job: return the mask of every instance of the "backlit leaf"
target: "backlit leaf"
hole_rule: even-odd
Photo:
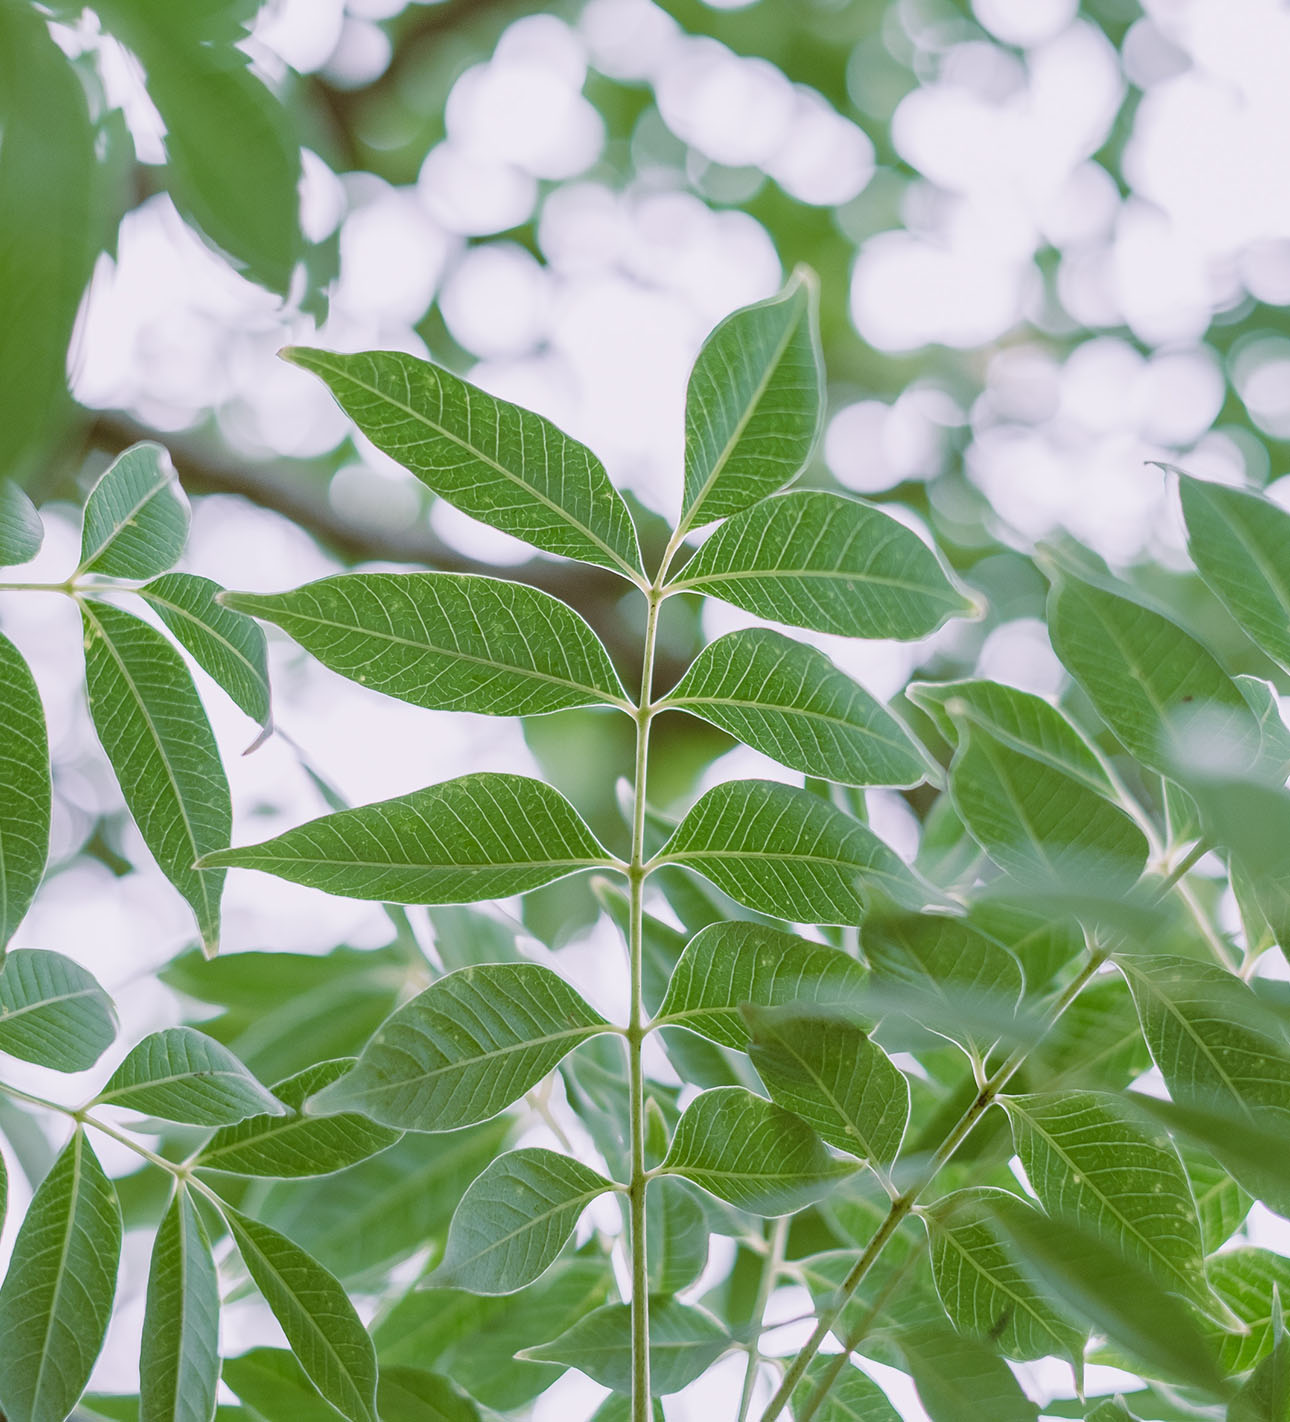
[[[847,1364],[830,1387],[823,1402],[814,1412],[814,1422],[900,1422],[900,1417],[883,1391],[870,1377],[858,1368]],[[835,1360],[827,1356],[816,1356],[794,1394],[794,1402],[800,1407],[809,1400],[832,1367]]]
[[[220,1299],[218,1277],[206,1232],[186,1189],[180,1186],[165,1216],[154,1243],[140,1356],[140,1422],[209,1422],[214,1413],[220,1368],[218,1330]]]
[[[686,1183],[677,1177],[661,1177],[648,1184],[646,1244],[650,1294],[671,1295],[693,1283],[703,1271],[709,1256],[709,1226],[704,1207]]]
[[[82,1071],[91,1068],[117,1035],[114,1004],[93,976],[76,963],[62,955],[38,949],[11,950],[0,963],[0,1051],[65,1072]]]
[[[377,1393],[381,1422],[479,1422],[479,1413],[474,1404],[447,1379],[419,1368],[382,1366]]]
[[[895,1340],[913,1378],[919,1398],[933,1422],[961,1422],[971,1416],[989,1417],[992,1422],[1035,1422],[1039,1409],[1025,1394],[1004,1361],[987,1346],[952,1330],[947,1324],[924,1324],[899,1331]]]
[[[0,950],[8,943],[28,910],[43,876],[48,851],[51,805],[50,763],[44,713],[39,691],[22,655],[12,643],[0,635],[0,703],[5,708],[0,729]]]
[[[21,565],[35,557],[43,541],[43,525],[37,509],[25,492],[13,479],[3,477],[0,481],[0,567]]]
[[[85,505],[79,570],[127,579],[149,578],[168,570],[182,553],[188,532],[189,513],[165,448],[147,441],[131,447],[118,456],[93,487]]]

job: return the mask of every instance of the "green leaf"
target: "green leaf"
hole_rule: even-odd
[[[35,557],[43,541],[43,523],[35,506],[22,488],[13,479],[3,478],[0,482],[0,567],[21,565]]]
[[[1146,1041],[1176,1105],[1231,1117],[1237,1127],[1256,1127],[1283,1137],[1290,1120],[1290,1048],[1253,991],[1237,978],[1214,965],[1171,955],[1155,954],[1148,956],[1123,955],[1116,960],[1133,993]],[[1230,1153],[1220,1144],[1213,1145],[1217,1156],[1249,1191],[1282,1214],[1290,1209],[1290,1186],[1281,1170],[1257,1167],[1242,1153]]]
[[[1252,1199],[1223,1167],[1206,1154],[1187,1146],[1179,1145],[1179,1151],[1191,1188],[1201,1229],[1203,1251],[1207,1256],[1212,1254],[1228,1241],[1245,1220],[1253,1203]]]
[[[0,1406],[9,1422],[64,1422],[85,1387],[103,1343],[112,1310],[122,1238],[121,1216],[115,1192],[79,1128],[36,1191],[20,1228],[0,1295]]]
[[[856,925],[862,921],[868,908],[864,889],[878,889],[902,902],[923,901],[919,886],[900,858],[868,828],[809,791],[767,781],[737,781],[720,784],[703,796],[690,810],[653,863],[676,863],[699,872],[738,902],[757,911],[795,922]]]
[[[448,573],[354,573],[324,579],[279,595],[226,594],[224,605],[277,624],[330,669],[375,690],[430,709],[480,712],[495,715],[532,715],[583,706],[626,703],[623,688],[603,646],[581,616],[553,596],[517,582]]]
[[[1058,656],[1122,744],[1144,764],[1170,777],[1174,774],[1169,741],[1178,730],[1203,713],[1201,727],[1207,739],[1223,739],[1240,758],[1255,764],[1261,748],[1260,726],[1240,690],[1207,649],[1170,619],[1126,597],[1064,575],[1054,583],[1049,602],[1049,631]]]
[[[1290,1340],[1283,1332],[1271,1354],[1263,1360],[1233,1399],[1228,1415],[1229,1422],[1290,1422]]]
[[[180,1185],[158,1231],[152,1257],[140,1357],[140,1397],[139,1422],[209,1422],[214,1415],[220,1368],[218,1330],[220,1301],[218,1276],[205,1229],[184,1186]]]
[[[1250,1247],[1239,1247],[1219,1254],[1208,1262],[1213,1288],[1246,1328],[1246,1332],[1212,1330],[1212,1340],[1217,1347],[1220,1363],[1227,1373],[1246,1372],[1269,1354],[1274,1344],[1273,1295],[1285,1298],[1290,1291],[1290,1258],[1267,1250]]]
[[[707,1311],[669,1299],[651,1300],[649,1353],[651,1393],[665,1396],[682,1390],[704,1373],[733,1342],[719,1321]],[[596,1309],[549,1343],[525,1349],[517,1355],[523,1359],[550,1362],[577,1369],[598,1383],[620,1393],[632,1391],[632,1358],[630,1304],[618,1303]]]
[[[900,1422],[900,1417],[880,1387],[857,1367],[846,1365],[831,1386],[823,1402],[814,1412],[814,1422]],[[800,1407],[810,1399],[835,1361],[832,1357],[816,1355],[794,1393],[794,1404]]]
[[[1196,479],[1177,471],[1181,503],[1188,534],[1188,551],[1207,585],[1212,589],[1249,637],[1283,667],[1290,666],[1290,531],[1290,516],[1276,504],[1259,494]]]
[[[855,1009],[861,1004],[868,977],[859,963],[838,949],[817,944],[753,922],[721,922],[700,930],[688,943],[675,967],[655,1024],[682,1026],[724,1047],[747,1051],[750,1034],[739,1008],[746,1002],[766,1007],[797,1003]]]
[[[211,580],[185,573],[169,573],[145,585],[140,592],[184,648],[246,714],[261,725],[268,725],[271,717],[266,641],[263,631],[251,619],[217,601],[222,589]]]
[[[49,753],[44,713],[39,691],[22,655],[12,643],[0,634],[0,699],[5,711],[0,733],[0,952],[10,940],[28,910],[43,877],[48,850],[52,792]]]
[[[418,1368],[391,1366],[381,1366],[377,1397],[382,1422],[479,1422],[479,1413],[474,1404],[445,1378]]]
[[[115,1011],[111,999],[90,973],[63,955],[39,949],[11,950],[0,962],[0,1051],[61,1071],[70,1072],[89,1070],[116,1037]]]
[[[145,579],[167,571],[182,553],[188,533],[189,511],[176,482],[167,451],[156,443],[146,442],[129,447],[110,465],[92,489],[85,504],[79,573],[96,573],[124,579]]]
[[[964,719],[950,775],[950,797],[969,833],[1003,869],[1024,883],[1095,884],[1108,893],[1128,888],[1140,877],[1150,849],[1143,832],[1126,812],[1051,763],[1019,751],[984,727]]]
[[[442,1262],[427,1282],[430,1286],[462,1288],[480,1294],[510,1294],[536,1280],[551,1264],[572,1233],[587,1203],[614,1187],[612,1183],[575,1159],[547,1150],[531,1148],[508,1152],[494,1160],[467,1190],[453,1217]]]
[[[324,1401],[292,1353],[284,1349],[259,1347],[223,1361],[222,1380],[246,1406],[251,1422],[335,1422],[336,1412]]]
[[[838,669],[820,652],[767,629],[753,628],[733,632],[706,646],[659,707],[685,710],[708,721],[766,755],[791,768],[839,783],[867,786],[913,786],[929,776],[930,763],[903,725],[880,703]]]
[[[1084,1416],[1084,1422],[1138,1422],[1135,1416],[1128,1411],[1118,1399],[1108,1400],[1095,1404]]]
[[[283,357],[323,378],[344,411],[376,446],[404,465],[437,494],[466,513],[544,551],[604,566],[636,582],[643,578],[639,546],[628,510],[594,453],[541,416],[493,396],[438,367],[401,352],[381,351],[347,355],[297,347],[284,350]]]
[[[1011,1096],[1003,1100],[1013,1127],[1014,1144],[1036,1195],[1050,1215],[1070,1218],[1107,1238],[1119,1252],[1138,1263],[1164,1285],[1207,1308],[1215,1306],[1205,1278],[1200,1228],[1190,1187],[1176,1150],[1166,1135],[1149,1133],[1117,1096],[1089,1090]]]
[[[804,490],[766,498],[716,529],[669,587],[671,591],[700,591],[770,620],[842,636],[911,640],[930,634],[952,617],[971,615],[975,606],[952,582],[934,552],[914,532],[874,506],[832,492]]]
[[[997,1201],[992,1211],[1003,1232],[1021,1256],[1022,1263],[1046,1291],[1144,1364],[1147,1371],[1221,1395],[1228,1390],[1209,1345],[1184,1305],[1173,1294],[1165,1291],[1142,1266],[1122,1255],[1100,1236],[1067,1219],[1052,1220],[1010,1199]]]
[[[963,1333],[996,1347],[1006,1357],[1025,1362],[1051,1355],[1066,1357],[1078,1364],[1083,1357],[1086,1334],[1068,1321],[1019,1268],[1001,1239],[988,1207],[1007,1192],[991,1187],[975,1187],[946,1194],[921,1215],[929,1238],[932,1271],[939,1295],[954,1326]]]
[[[261,843],[205,855],[201,865],[252,868],[345,897],[413,904],[462,903],[522,893],[587,868],[614,866],[569,801],[543,782],[511,774],[480,773],[430,786],[403,796],[324,816]]]
[[[192,906],[207,952],[215,951],[219,934],[219,904],[224,876],[221,871],[193,867],[203,853],[228,845],[232,823],[230,795],[220,756],[204,710],[180,654],[151,626],[110,604],[83,602],[86,676],[90,710],[100,742],[112,764],[126,802],[146,844],[167,878]]]
[[[489,1119],[541,1080],[574,1046],[610,1026],[561,977],[535,962],[466,968],[444,976],[391,1016],[364,1050],[354,1069],[306,1103],[310,1113],[357,1110],[383,1124],[409,1130],[446,1131]]]
[[[778,296],[735,312],[718,325],[703,344],[690,377],[686,405],[686,446],[684,504],[679,531],[733,515],[789,483],[807,465],[823,416],[822,367],[817,326],[818,285],[812,273],[799,266]]]
[[[194,1163],[196,1167],[243,1175],[287,1179],[327,1175],[346,1168],[393,1145],[401,1137],[399,1132],[372,1122],[355,1112],[321,1117],[302,1114],[301,1109],[308,1098],[348,1073],[354,1064],[352,1058],[321,1062],[275,1085],[271,1093],[287,1110],[254,1115],[219,1130],[201,1151]]]
[[[990,1418],[992,1422],[1034,1422],[1039,1407],[1027,1397],[1004,1361],[986,1346],[953,1330],[945,1324],[926,1324],[900,1330],[894,1341],[904,1357],[922,1403],[933,1422],[961,1422],[970,1417]]]
[[[857,1165],[831,1156],[816,1133],[800,1117],[740,1087],[728,1086],[703,1092],[684,1110],[661,1171],[683,1176],[718,1198],[757,1215],[774,1216],[790,1214],[823,1197],[842,1179],[854,1173]]]
[[[221,1209],[246,1268],[280,1324],[297,1359],[321,1395],[351,1422],[376,1422],[377,1363],[373,1344],[340,1284],[318,1262],[283,1235],[221,1203]]]
[[[171,1120],[206,1126],[221,1126],[263,1113],[283,1116],[287,1108],[262,1086],[228,1049],[192,1027],[172,1027],[148,1035],[131,1050],[95,1100],[101,1104],[121,1107]]]
[[[675,1177],[661,1177],[649,1183],[647,1195],[647,1225],[646,1236],[650,1294],[673,1295],[694,1282],[706,1267],[709,1251],[709,1226],[704,1208],[685,1182]]]
[[[860,1027],[827,1011],[794,1005],[772,1008],[745,1006],[743,1012],[752,1034],[750,1057],[774,1102],[801,1117],[829,1144],[872,1165],[890,1166],[897,1157],[909,1117],[909,1087],[902,1073]]]

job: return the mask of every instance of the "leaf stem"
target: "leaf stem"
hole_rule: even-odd
[[[767,1254],[763,1262],[762,1272],[751,1321],[752,1333],[747,1346],[747,1364],[736,1422],[747,1422],[761,1358],[760,1340],[764,1330],[765,1312],[783,1263],[790,1220],[790,1216],[781,1216],[774,1221]]]

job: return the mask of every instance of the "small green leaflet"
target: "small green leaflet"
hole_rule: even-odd
[[[578,1043],[610,1027],[558,974],[534,962],[465,968],[441,978],[390,1017],[365,1048],[354,1069],[310,1100],[305,1109],[316,1114],[354,1109],[386,1125],[409,1130],[447,1131],[488,1119],[520,1097],[546,1075]]]
[[[431,786],[402,796],[321,817],[259,844],[207,854],[201,865],[257,869],[338,895],[408,904],[460,903],[503,897],[533,889],[583,869],[615,865],[569,802],[544,782],[511,774],[479,773]]]
[[[377,1396],[381,1422],[479,1422],[479,1412],[475,1405],[446,1378],[419,1368],[392,1366],[381,1366]]]
[[[1273,1297],[1275,1293],[1284,1300],[1290,1293],[1290,1259],[1267,1250],[1246,1246],[1222,1252],[1209,1261],[1210,1278],[1215,1290],[1248,1329],[1247,1333],[1223,1332],[1216,1327],[1211,1331],[1221,1364],[1228,1373],[1244,1372],[1253,1367],[1272,1350],[1273,1342]]]
[[[280,1324],[300,1364],[322,1396],[350,1422],[376,1422],[377,1359],[372,1343],[341,1285],[317,1261],[291,1241],[264,1224],[221,1204],[221,1209],[246,1268]]]
[[[0,732],[0,952],[10,940],[32,902],[44,872],[48,850],[52,792],[49,753],[44,714],[39,691],[23,657],[12,643],[0,634],[0,703],[4,708],[4,720]]]
[[[1203,1308],[1215,1308],[1205,1277],[1200,1229],[1190,1187],[1176,1150],[1165,1134],[1151,1135],[1115,1094],[1086,1091],[1062,1091],[1009,1097],[1003,1100],[1013,1127],[1014,1144],[1036,1195],[1051,1216],[1071,1219],[1104,1236],[1126,1257],[1137,1261],[1158,1280]]]
[[[950,618],[973,614],[976,606],[953,584],[934,552],[913,531],[873,505],[826,491],[802,490],[764,499],[715,530],[668,589],[701,592],[773,621],[844,636],[909,640],[929,635]]]
[[[717,326],[705,341],[691,373],[687,394],[684,505],[679,532],[733,515],[789,483],[806,466],[822,420],[822,363],[817,326],[818,282],[807,268],[798,268],[778,296],[736,311]]]
[[[794,1002],[859,1010],[868,976],[858,962],[836,948],[810,942],[757,923],[730,921],[713,924],[699,931],[687,945],[674,970],[655,1024],[682,1026],[722,1046],[746,1051],[750,1034],[739,1008],[747,1002],[769,1008]]]
[[[224,878],[222,871],[193,867],[199,856],[228,844],[232,822],[230,795],[219,752],[197,692],[178,652],[152,627],[110,604],[82,602],[87,693],[93,722],[136,824],[162,871],[193,908],[206,951],[211,955],[218,945],[220,897]]]
[[[288,1109],[263,1087],[227,1048],[191,1027],[174,1027],[148,1035],[132,1049],[95,1100],[99,1104],[117,1106],[175,1121],[207,1126],[220,1126],[262,1113],[283,1116]]]
[[[277,624],[331,670],[373,689],[426,708],[511,716],[538,714],[575,707],[608,704],[626,707],[625,693],[604,647],[582,617],[552,595],[510,580],[445,573],[354,573],[327,578],[279,595],[226,594],[223,605]]]
[[[92,489],[85,505],[79,573],[96,573],[124,579],[146,579],[167,571],[182,553],[188,532],[189,510],[176,482],[167,452],[157,444],[146,442],[132,446],[116,458]]]
[[[282,351],[283,357],[322,378],[342,408],[374,444],[409,469],[433,491],[464,512],[547,552],[601,565],[637,582],[643,578],[640,549],[628,509],[595,455],[543,417],[495,397],[436,366],[401,352],[381,351],[348,355],[296,347]]]
[[[1205,647],[1167,617],[1109,590],[1062,575],[1054,584],[1049,600],[1049,629],[1057,655],[1123,745],[1144,764],[1166,775],[1173,775],[1170,740],[1199,716],[1198,730],[1206,739],[1226,741],[1230,754],[1252,765],[1258,761],[1262,740],[1258,722],[1240,690]]]
[[[63,955],[39,949],[11,950],[0,962],[0,1051],[61,1071],[72,1072],[90,1069],[116,1037],[116,1018],[112,1001],[90,973]]]
[[[744,1016],[751,1032],[750,1057],[773,1100],[806,1121],[829,1144],[870,1164],[887,1167],[896,1160],[909,1116],[909,1087],[902,1073],[859,1026],[823,1010],[793,1005],[773,1008],[744,1007]]]
[[[717,1319],[707,1311],[672,1299],[654,1301],[650,1311],[650,1387],[654,1395],[666,1395],[680,1391],[700,1376],[733,1342]],[[598,1383],[617,1392],[630,1393],[632,1386],[632,1361],[630,1304],[610,1304],[592,1311],[551,1342],[519,1352],[519,1358],[577,1368]]]
[[[35,1193],[19,1231],[0,1296],[0,1408],[9,1422],[63,1422],[81,1396],[102,1346],[112,1311],[122,1237],[121,1212],[112,1186],[79,1128]]]
[[[947,1324],[930,1322],[902,1329],[894,1338],[917,1388],[919,1398],[933,1422],[964,1422],[968,1418],[989,1418],[991,1422],[1035,1422],[1039,1408],[1027,1397],[1004,1361],[988,1346],[952,1330]]]
[[[1208,1257],[1227,1242],[1244,1221],[1253,1204],[1252,1197],[1218,1164],[1202,1151],[1180,1144],[1179,1151],[1191,1188],[1201,1229],[1203,1251]]]
[[[775,1216],[793,1213],[827,1194],[840,1180],[856,1172],[857,1164],[832,1157],[817,1134],[800,1117],[742,1088],[729,1085],[700,1093],[682,1115],[661,1171],[681,1175],[722,1200],[758,1215]]]
[[[650,1293],[665,1296],[675,1294],[695,1281],[703,1271],[709,1256],[709,1229],[705,1209],[685,1182],[677,1177],[661,1177],[649,1183],[647,1195],[647,1260]]]
[[[991,1187],[977,1187],[948,1193],[921,1214],[929,1239],[932,1270],[938,1293],[952,1322],[959,1331],[996,1347],[1004,1356],[1023,1362],[1055,1354],[1079,1362],[1083,1357],[1086,1334],[1069,1322],[1020,1269],[999,1236],[988,1207],[1007,1192]]]
[[[1148,841],[1134,820],[1122,809],[1052,764],[1017,750],[984,727],[966,719],[960,724],[959,742],[950,773],[950,798],[969,832],[1001,868],[1025,883],[1057,883],[1070,887],[1094,884],[1107,893],[1128,889],[1140,877],[1148,855]]]
[[[194,659],[248,716],[264,727],[270,722],[271,714],[265,634],[254,621],[218,601],[223,590],[211,580],[186,573],[169,573],[145,585],[139,592]]]
[[[355,1113],[321,1116],[304,1115],[300,1109],[308,1098],[348,1073],[354,1063],[352,1058],[321,1062],[274,1086],[271,1094],[288,1110],[255,1115],[218,1130],[193,1163],[200,1168],[250,1176],[292,1179],[325,1175],[344,1169],[385,1149],[400,1139],[400,1133]]]
[[[823,1402],[814,1413],[813,1422],[900,1422],[900,1417],[880,1387],[860,1369],[847,1364],[831,1386]],[[833,1367],[835,1358],[816,1355],[794,1394],[794,1404],[799,1408],[807,1403]]]
[[[43,541],[43,524],[35,506],[21,487],[12,479],[3,477],[0,481],[0,567],[21,565],[35,557]]]
[[[1290,666],[1290,515],[1270,500],[1255,493],[1195,479],[1178,471],[1180,498],[1188,535],[1188,550],[1202,577],[1253,641],[1283,667]]]
[[[468,1188],[453,1216],[442,1261],[427,1283],[435,1287],[459,1287],[478,1294],[509,1294],[534,1281],[550,1266],[574,1229],[584,1208],[597,1196],[614,1188],[612,1183],[575,1159],[545,1149],[529,1148],[509,1152],[496,1158]]]
[[[867,827],[806,790],[766,781],[735,781],[717,785],[693,806],[653,863],[679,863],[702,874],[737,901],[757,911],[795,922],[859,925],[868,909],[863,890],[868,885],[904,902],[922,903],[924,893],[900,858]]]
[[[822,652],[767,629],[753,628],[733,632],[707,645],[659,708],[677,708],[699,716],[788,767],[838,783],[867,786],[913,786],[933,773],[931,763],[904,727],[885,707],[834,666]]]
[[[185,1187],[180,1185],[156,1235],[149,1278],[140,1357],[140,1422],[209,1422],[214,1413],[220,1368],[218,1326],[220,1302],[219,1281],[206,1232]]]

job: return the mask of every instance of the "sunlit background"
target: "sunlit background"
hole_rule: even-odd
[[[363,558],[401,566],[409,548],[438,548],[495,566],[530,562],[530,549],[453,511],[354,433],[317,380],[275,358],[284,344],[409,350],[447,364],[492,392],[539,410],[591,446],[645,510],[673,515],[680,499],[684,382],[704,334],[732,308],[772,293],[797,261],[821,272],[830,417],[810,480],[876,498],[939,541],[991,604],[990,616],[914,645],[809,637],[875,693],[889,698],[914,674],[981,674],[1053,694],[1065,680],[1037,617],[1043,589],[1023,561],[980,551],[994,539],[1021,550],[1066,531],[1121,569],[1149,561],[1161,586],[1184,567],[1180,519],[1158,459],[1225,481],[1265,486],[1290,507],[1290,84],[1290,10],[1276,0],[901,0],[603,1],[542,7],[485,0],[269,0],[246,45],[258,73],[298,111],[305,141],[302,226],[338,259],[324,314],[299,283],[286,303],[238,274],[146,183],[94,272],[70,358],[72,393],[96,418],[88,449],[39,474],[32,491],[65,496],[30,576],[63,578],[77,562],[78,516],[71,498],[105,463],[113,434],[151,433],[196,471],[193,536],[184,566],[236,588],[282,590],[345,565],[327,530],[349,529]],[[358,804],[473,769],[547,774],[606,813],[613,792],[571,736],[600,734],[588,712],[543,726],[417,710],[340,680],[280,638],[270,640],[278,735],[242,759],[257,729],[198,673],[233,784],[237,843],[301,821],[324,808],[309,767]],[[150,861],[90,730],[82,696],[76,608],[56,597],[5,594],[0,619],[31,663],[46,700],[56,773],[53,874],[17,940],[67,953],[93,969],[122,1006],[118,1051],[180,1010],[151,972],[190,943],[189,912]],[[392,932],[381,909],[236,871],[227,893],[223,952],[380,946]],[[162,161],[164,129],[135,60],[87,16],[56,27],[64,51],[93,57],[109,104],[123,108],[142,171]],[[94,1380],[102,1390],[133,1390],[148,1238],[128,1235],[121,1310]],[[621,1010],[620,949],[604,922],[563,944],[528,924],[601,1007]],[[769,760],[710,741],[664,774],[663,798],[746,773],[792,780]],[[666,1406],[669,1420],[733,1418],[744,1358],[737,1354]],[[291,488],[316,510],[312,534],[264,503],[209,490],[226,471]],[[535,1406],[544,1422],[588,1416],[605,1392],[572,1372]],[[869,792],[874,823],[903,854],[915,849],[918,821],[896,792]],[[265,1342],[277,1325],[246,1299],[225,1310],[225,1349]],[[1022,1369],[1036,1396],[1072,1394],[1069,1370],[1056,1364]],[[902,1376],[872,1365],[907,1418],[924,1416]],[[1262,1245],[1290,1253],[1290,1242],[1257,1207],[1248,1231]],[[42,1091],[71,1102],[87,1081],[31,1070]],[[809,1312],[804,1291],[780,1290],[771,1317]],[[703,628],[709,636],[751,620],[714,608]],[[1114,1390],[1117,1373],[1090,1367],[1089,1391]],[[801,1341],[792,1324],[766,1340],[773,1353]],[[708,1278],[729,1265],[716,1239]],[[133,1164],[103,1148],[110,1169]]]

